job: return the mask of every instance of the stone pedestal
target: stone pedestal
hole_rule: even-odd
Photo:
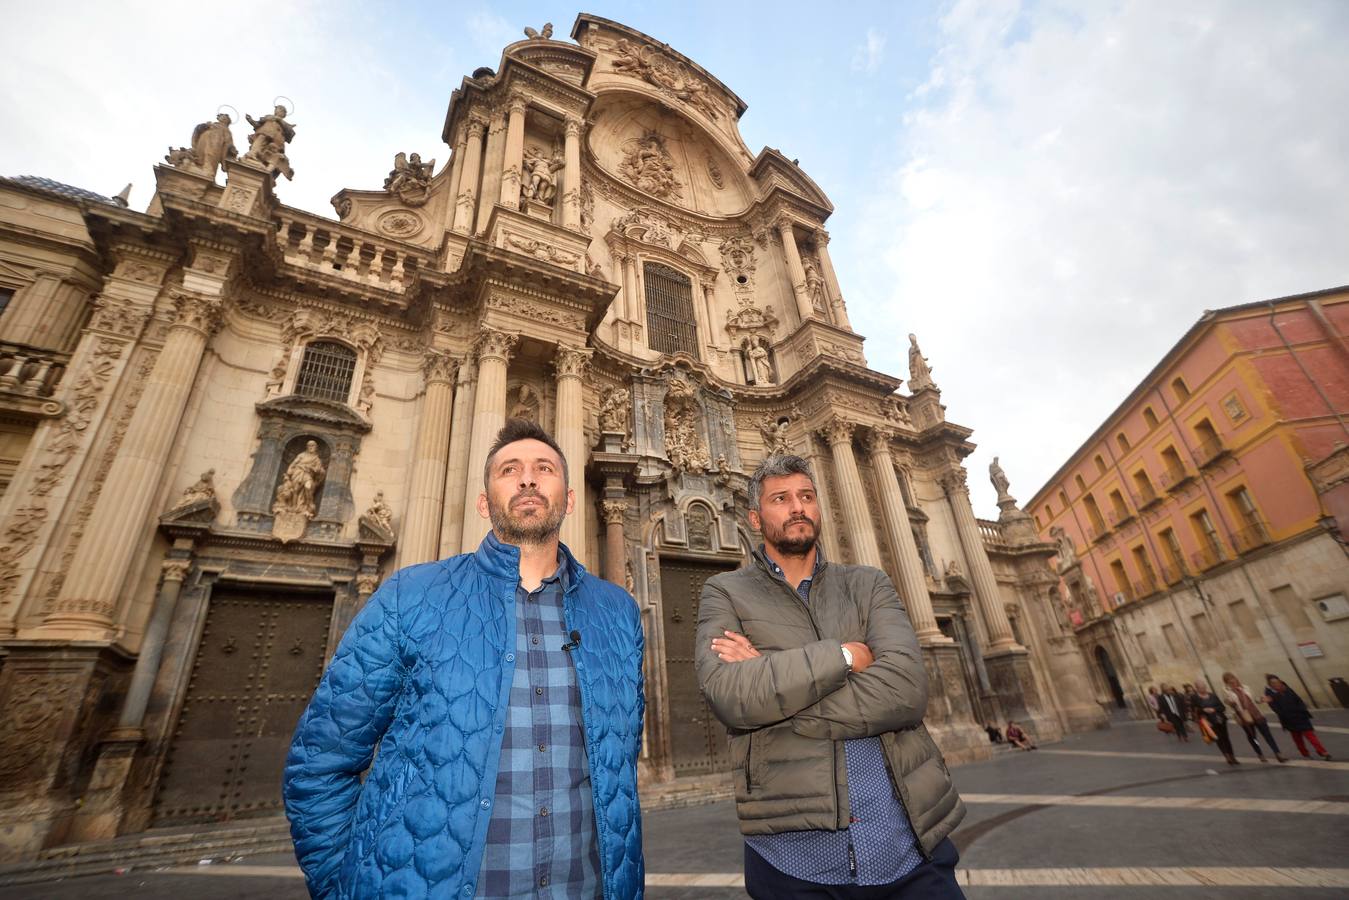
[[[144,732],[138,728],[116,728],[100,744],[98,760],[78,810],[73,817],[65,836],[65,842],[74,843],[110,839],[117,835],[125,812],[122,795],[138,749],[144,741]]]
[[[922,651],[929,684],[929,699],[925,724],[950,766],[989,758],[993,750],[982,725],[974,720],[972,701],[968,695],[958,649],[954,642],[924,646]]]
[[[1027,650],[1019,648],[992,651],[983,657],[991,688],[997,697],[1007,719],[1017,721],[1040,743],[1062,738],[1062,731],[1054,715],[1047,710],[1037,688]],[[1005,728],[1005,723],[998,723]]]

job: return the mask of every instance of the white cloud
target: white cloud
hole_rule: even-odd
[[[1025,6],[958,2],[941,21],[941,44],[925,84],[910,95],[892,175],[859,227],[885,265],[869,279],[865,294],[889,299],[859,306],[853,324],[873,338],[873,367],[904,372],[892,331],[915,331],[930,359],[951,419],[974,428],[980,450],[970,459],[980,513],[991,515],[993,494],[982,475],[992,455],[1000,454],[1017,496],[1026,501],[1205,309],[1348,283],[1343,241],[1349,230],[1349,70],[1343,50],[1349,40],[1349,9],[1341,4],[1074,2],[1055,0]]]
[[[857,71],[863,71],[870,75],[878,71],[883,60],[886,41],[885,35],[873,28],[868,28],[865,39],[855,50],[852,61],[852,70]]]

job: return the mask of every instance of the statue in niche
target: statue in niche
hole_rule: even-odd
[[[311,519],[316,512],[315,501],[318,488],[322,483],[327,471],[318,452],[317,441],[308,440],[304,451],[296,455],[287,468],[273,503],[273,515],[289,513],[302,515]]]
[[[392,510],[385,501],[383,491],[377,491],[371,505],[362,517],[370,522],[378,525],[386,532],[393,534],[392,519]]]
[[[532,146],[525,151],[523,162],[523,176],[521,182],[521,200],[527,202],[533,200],[550,205],[554,202],[557,191],[556,172],[564,168],[565,162],[560,151],[556,147],[551,157],[547,156],[541,148]]]
[[[548,40],[552,38],[553,32],[553,26],[551,22],[546,22],[541,31],[537,31],[531,27],[526,26],[523,30],[526,37],[532,40]]]
[[[772,385],[775,381],[768,350],[765,346],[762,338],[750,339],[746,351],[746,357],[754,384],[759,386]]]
[[[989,469],[990,479],[997,492],[997,500],[1000,502],[1006,499],[1010,499],[1010,482],[999,463],[999,457],[995,456],[990,464]]]
[[[599,411],[600,430],[603,432],[620,433],[626,438],[628,434],[628,424],[631,412],[631,401],[629,391],[623,387],[616,387],[609,390],[604,396]]]
[[[409,206],[418,207],[425,205],[430,198],[430,183],[435,164],[435,160],[422,164],[419,153],[413,153],[409,156],[402,152],[395,155],[394,167],[384,181],[384,190],[399,197],[400,201]]]
[[[234,160],[238,156],[230,128],[233,119],[224,112],[217,114],[215,121],[200,123],[193,130],[189,148],[170,148],[165,160],[169,165],[179,168],[198,171],[214,179],[217,170],[225,160]]]
[[[255,119],[250,115],[246,115],[247,122],[255,129],[249,140],[249,149],[241,159],[259,164],[274,176],[283,175],[289,180],[293,180],[293,172],[285,152],[286,146],[295,137],[295,126],[286,120],[287,109],[278,103],[271,114]]]
[[[824,288],[824,280],[816,264],[811,256],[807,254],[801,254],[801,261],[805,276],[807,295],[811,298],[812,304],[817,310],[824,311],[826,307],[826,300]]]
[[[697,421],[701,413],[696,386],[676,377],[670,381],[664,404],[665,448],[675,474],[686,472],[699,473],[706,472],[710,466],[709,450],[697,430]]]
[[[538,422],[541,399],[536,389],[527,384],[521,384],[515,391],[516,397],[514,402],[509,409],[508,418],[518,418]]]
[[[688,545],[690,549],[707,550],[712,550],[711,527],[711,519],[707,508],[699,504],[693,504],[689,509],[685,518],[688,537]]]
[[[1058,570],[1063,571],[1076,563],[1076,556],[1075,549],[1072,539],[1061,526],[1053,526],[1050,530],[1051,537],[1056,543],[1058,547]]]
[[[620,165],[620,173],[635,187],[662,199],[676,199],[682,197],[681,187],[676,176],[675,167],[660,135],[654,132],[647,132],[644,136],[631,143],[624,152],[624,157]]]
[[[770,415],[765,415],[758,426],[765,443],[765,452],[767,456],[791,454],[792,450],[787,434],[791,421],[785,416],[776,420]]]
[[[926,359],[922,353],[915,335],[911,333],[908,336],[910,344],[909,355],[909,383],[911,391],[935,386],[931,376],[931,370]]]

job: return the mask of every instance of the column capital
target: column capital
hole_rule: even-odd
[[[506,332],[484,325],[480,330],[479,336],[475,344],[475,355],[480,362],[486,359],[493,358],[498,359],[505,363],[509,363],[519,340],[519,334]]]
[[[819,429],[819,432],[832,447],[841,444],[850,443],[856,427],[856,423],[835,416]]]
[[[588,371],[592,354],[591,349],[579,348],[559,344],[554,359],[554,364],[558,378],[572,377],[580,378]]]
[[[774,222],[774,226],[784,238],[789,235],[792,234],[795,222],[792,218],[786,215],[780,215]]]
[[[827,247],[830,241],[830,234],[822,227],[814,230],[814,237],[817,247],[822,250]]]
[[[505,103],[509,114],[513,115],[517,113],[524,114],[529,102],[527,97],[523,94],[519,92],[512,92]]]
[[[219,328],[223,314],[223,301],[218,297],[213,297],[193,291],[179,288],[173,290],[172,294],[175,310],[174,327],[183,327],[195,330],[209,337]]]
[[[622,524],[629,504],[627,500],[603,500],[600,504],[601,517],[606,525]]]
[[[359,573],[356,577],[355,582],[358,595],[363,598],[373,594],[378,587],[380,580],[378,574],[370,573]]]
[[[468,138],[481,138],[488,128],[488,121],[481,116],[475,115],[469,117],[466,125]]]
[[[584,125],[584,121],[578,117],[570,116],[566,118],[565,127],[565,135],[579,137],[583,131]]]
[[[873,455],[883,454],[887,457],[891,457],[890,444],[896,433],[891,429],[884,427],[872,427],[867,437],[866,443],[869,450]]]
[[[457,377],[460,363],[458,359],[445,352],[433,350],[427,350],[424,354],[422,364],[424,376],[427,383],[438,381],[453,384]]]
[[[968,495],[967,473],[962,467],[955,467],[944,472],[937,478],[947,496],[959,493]]]
[[[181,583],[186,580],[192,564],[190,560],[173,558],[164,560],[161,567],[164,582],[176,582]]]

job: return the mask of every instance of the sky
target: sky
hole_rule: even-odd
[[[872,368],[906,377],[908,332],[917,334],[952,421],[973,428],[977,451],[967,460],[977,514],[997,516],[986,467],[997,454],[1017,497],[1026,502],[1206,309],[1349,284],[1349,1],[1007,0],[852,3],[631,3],[588,1],[586,7],[522,2],[358,3],[351,0],[233,0],[225,5],[148,2],[38,4],[3,0],[5,27],[0,33],[0,175],[41,175],[111,195],[131,181],[133,208],[149,203],[153,165],[224,104],[236,110],[235,143],[247,145],[242,113],[267,113],[278,95],[289,99],[298,133],[289,153],[297,177],[276,192],[288,204],[331,216],[330,197],[343,187],[378,188],[400,150],[447,162],[440,136],[450,92],[477,66],[498,66],[501,48],[549,20],[563,39],[581,10],[620,21],[676,48],[719,78],[749,105],[739,128],[752,153],[771,145],[796,160],[832,199],[830,255]]]

